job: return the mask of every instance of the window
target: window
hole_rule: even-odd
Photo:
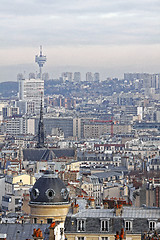
[[[31,196],[35,199],[39,196],[39,190],[35,188],[32,188],[31,192]]]
[[[15,205],[20,204],[20,199],[15,199]]]
[[[77,230],[80,231],[85,231],[85,220],[78,220],[77,225]]]
[[[60,228],[60,235],[62,236],[64,232],[64,229],[62,228]],[[62,240],[62,237],[61,238]]]
[[[154,231],[156,226],[156,222],[154,221],[149,221],[149,229],[150,231]]]
[[[132,221],[125,221],[125,230],[127,231],[131,231],[132,229]]]
[[[8,211],[8,207],[2,205],[2,210],[7,211]]]
[[[108,232],[109,230],[109,221],[107,220],[101,220],[101,231],[103,231]]]
[[[21,211],[21,207],[20,206],[15,208],[15,212],[20,211]]]
[[[34,218],[34,219],[33,223],[36,224],[37,224],[37,218]]]
[[[64,199],[67,199],[68,193],[67,189],[63,188],[61,191],[61,194]]]
[[[52,189],[48,189],[46,192],[46,197],[47,195],[48,199],[53,199],[55,196],[55,191]]]
[[[47,224],[51,224],[52,222],[52,218],[48,218],[47,220]]]
[[[108,237],[102,237],[101,240],[108,240]]]
[[[12,202],[12,199],[9,197],[2,196],[2,201],[8,202]]]
[[[78,240],[84,240],[84,237],[78,237]]]

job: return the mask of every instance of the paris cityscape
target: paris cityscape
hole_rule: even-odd
[[[42,1],[24,2],[7,0],[0,11],[2,34],[0,40],[1,44],[0,51],[1,55],[0,66],[0,240],[132,240],[160,240],[160,71],[159,14],[160,3],[156,0],[150,1],[121,1],[115,0],[111,3],[107,0],[96,0],[92,3],[88,0],[83,4],[79,1],[69,0],[67,7],[64,0],[44,3]]]

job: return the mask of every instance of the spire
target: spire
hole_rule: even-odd
[[[40,114],[40,118],[38,128],[38,139],[37,148],[43,148],[44,146],[44,130],[43,115],[43,101],[42,99],[43,93],[41,93],[41,101]]]

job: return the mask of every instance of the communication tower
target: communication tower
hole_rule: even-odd
[[[44,64],[47,60],[46,56],[44,55],[42,55],[42,46],[40,46],[40,55],[38,56],[37,54],[35,57],[35,62],[38,63],[39,67],[39,71],[40,79],[42,78],[42,68]]]

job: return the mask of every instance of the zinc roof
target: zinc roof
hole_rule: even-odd
[[[133,219],[138,218],[155,219],[159,219],[160,217],[160,208],[145,208],[127,207],[123,207],[123,209],[121,215],[116,216],[115,214],[115,210],[113,209],[90,209],[84,210],[74,215],[73,216],[73,217],[80,218],[118,218],[120,217],[125,219],[126,218]]]

